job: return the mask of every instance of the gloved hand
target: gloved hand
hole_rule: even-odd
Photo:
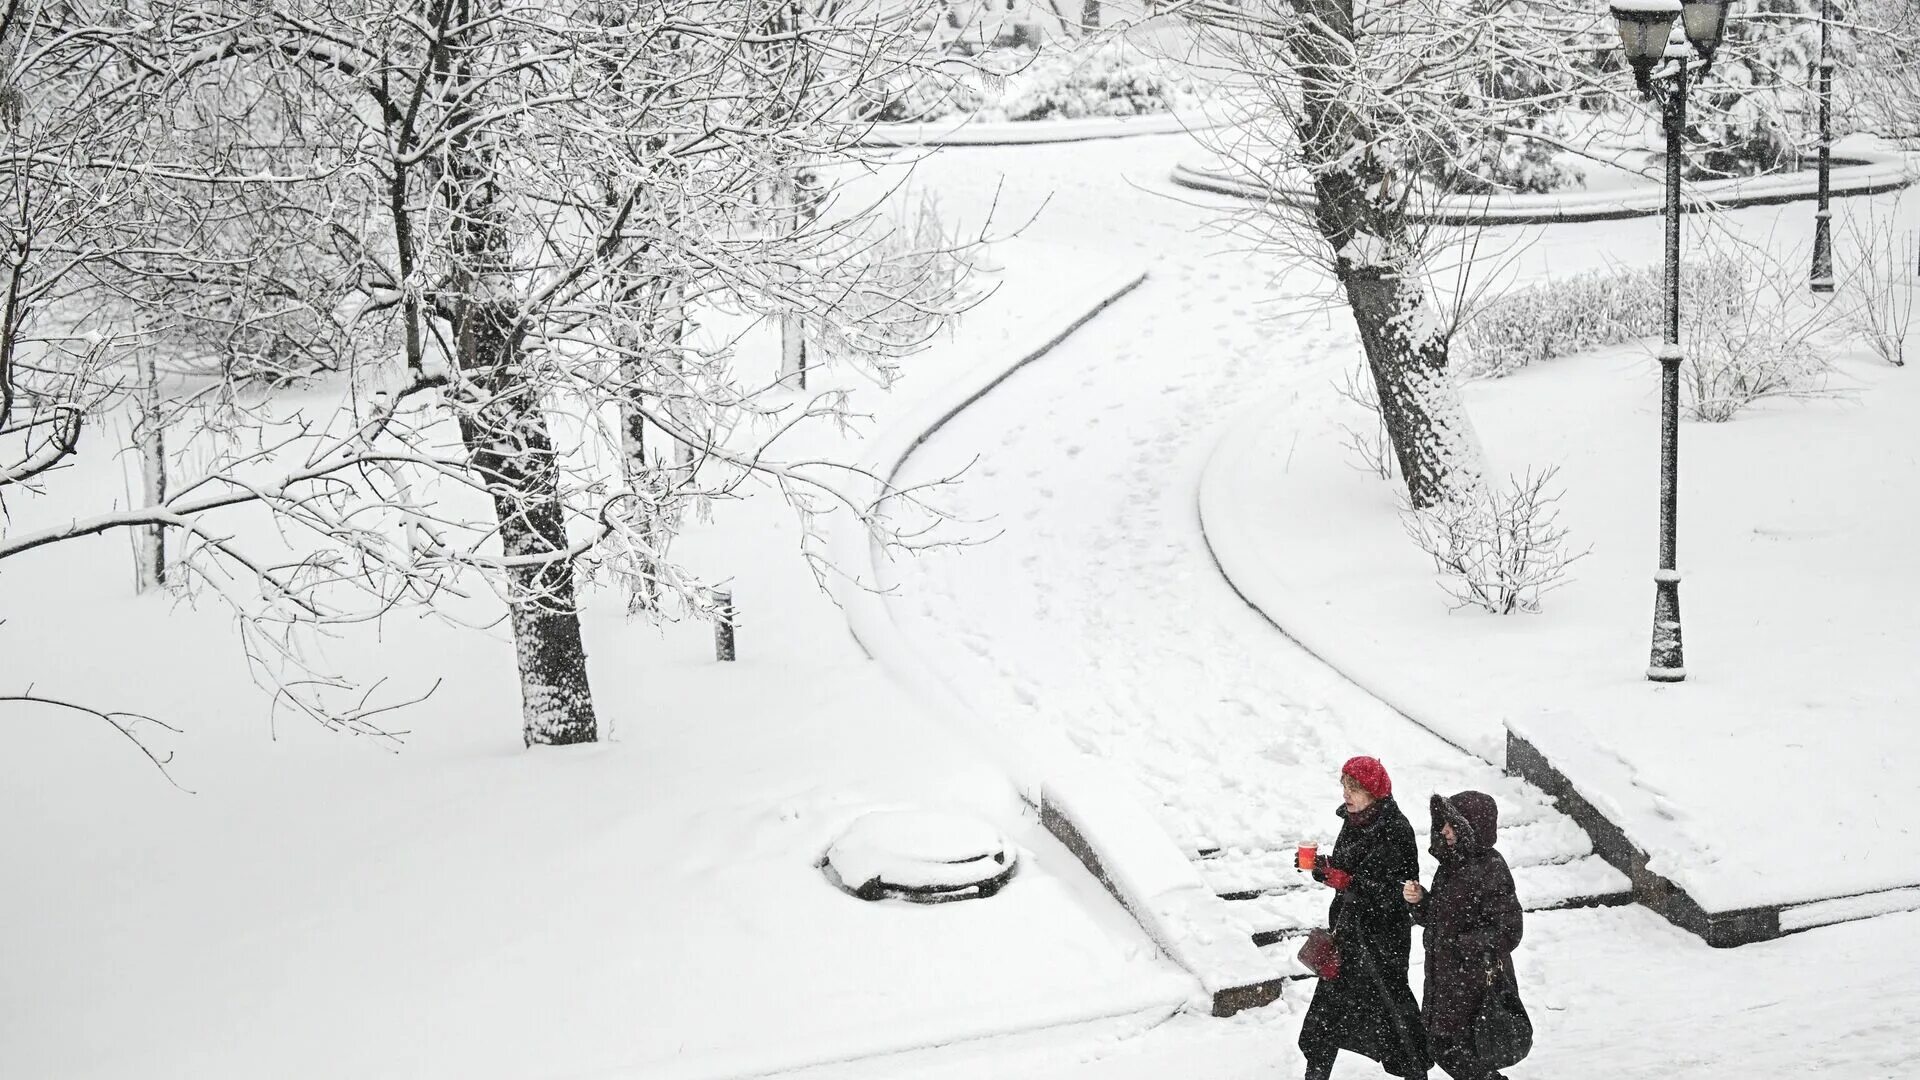
[[[1338,891],[1347,888],[1351,881],[1351,876],[1346,871],[1340,870],[1331,866],[1327,856],[1321,855],[1316,857],[1314,875],[1316,880],[1321,881],[1333,887]]]

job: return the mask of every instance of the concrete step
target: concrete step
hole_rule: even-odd
[[[1530,911],[1583,906],[1608,906],[1633,902],[1627,878],[1594,854],[1565,862],[1514,868],[1515,886],[1523,908]],[[1230,900],[1229,909],[1245,926],[1256,945],[1265,945],[1325,924],[1332,892],[1324,886],[1313,884],[1269,891]]]
[[[1213,891],[1225,899],[1241,899],[1304,887],[1313,882],[1295,869],[1294,849],[1263,849],[1231,848],[1196,856],[1195,864]],[[1515,872],[1517,882],[1522,868],[1568,864],[1592,857],[1591,839],[1567,817],[1555,815],[1500,830],[1499,848]],[[1417,834],[1417,842],[1424,852],[1430,843],[1427,835]]]

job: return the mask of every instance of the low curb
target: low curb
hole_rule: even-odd
[[[1188,859],[1145,810],[1144,798],[1128,779],[1077,750],[1059,733],[1032,731],[1022,735],[994,732],[992,742],[1013,744],[1008,765],[1026,802],[1035,808],[1042,823],[1093,874],[1169,957],[1197,978],[1212,1015],[1224,1016],[1277,999],[1282,982]],[[841,520],[830,535],[834,561],[847,575],[832,590],[861,649],[964,730],[979,731],[979,716],[966,695],[916,650],[894,621],[879,586],[877,545],[859,523]],[[892,424],[863,462],[864,471],[889,487],[909,456],[947,423],[1022,368],[1043,357],[1088,322],[1146,281],[1146,271],[1132,268],[1104,278],[1073,320],[1014,352],[1010,361],[968,371]]]
[[[970,116],[921,122],[876,124],[856,141],[862,147],[976,147],[1042,145],[1193,132],[1220,127],[1227,122],[1200,109],[1176,112],[1117,117],[1093,117],[1067,120],[979,121]]]
[[[1408,210],[1408,219],[1423,223],[1445,225],[1553,224],[1655,216],[1664,212],[1664,190],[1657,187],[1588,193],[1442,196]],[[1682,203],[1684,212],[1702,212],[1816,199],[1818,178],[1809,171],[1688,184]],[[1186,188],[1261,202],[1305,208],[1315,205],[1313,189],[1305,185],[1274,186],[1211,166],[1179,164],[1172,170],[1171,181]],[[1855,150],[1830,170],[1830,191],[1833,198],[1879,194],[1908,186],[1915,180],[1902,155]]]
[[[1767,940],[1818,927],[1920,908],[1920,884],[1786,903],[1709,912],[1682,887],[1648,868],[1649,858],[1620,825],[1605,815],[1552,760],[1509,719],[1505,723],[1504,761],[1491,762],[1549,795],[1555,806],[1588,835],[1595,853],[1630,881],[1634,900],[1714,947],[1725,948]],[[1224,559],[1208,526],[1208,508],[1231,505],[1224,463],[1252,433],[1271,427],[1275,406],[1264,401],[1247,410],[1246,416],[1229,425],[1203,466],[1197,502],[1203,541],[1222,578],[1246,604],[1277,630],[1395,712],[1447,742],[1485,760],[1487,755],[1464,748],[1422,717],[1422,710],[1403,687],[1388,690],[1354,673],[1357,666],[1338,662],[1254,599],[1228,568],[1248,554],[1227,549]]]

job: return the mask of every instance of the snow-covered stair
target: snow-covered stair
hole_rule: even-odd
[[[1330,893],[1294,868],[1294,848],[1278,844],[1197,851],[1192,856],[1205,881],[1228,905],[1252,939],[1278,970],[1303,977],[1307,973],[1292,959],[1300,938],[1311,928],[1324,925]],[[1627,878],[1593,852],[1590,839],[1571,819],[1551,807],[1542,797],[1509,808],[1503,804],[1499,846],[1512,870],[1521,904],[1527,910],[1628,904],[1634,899]],[[1416,836],[1423,853],[1430,840],[1424,830]],[[1431,859],[1423,854],[1423,874],[1431,876]]]

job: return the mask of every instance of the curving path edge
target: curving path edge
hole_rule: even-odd
[[[1594,192],[1437,197],[1424,208],[1408,211],[1414,221],[1444,225],[1551,224],[1652,216],[1664,213],[1665,195],[1662,186]],[[1817,179],[1810,171],[1694,183],[1686,186],[1683,207],[1689,211],[1720,210],[1817,198]],[[1259,202],[1275,202],[1304,208],[1315,201],[1310,185],[1292,184],[1276,187],[1214,165],[1192,165],[1177,164],[1170,175],[1174,183],[1187,188]],[[1915,179],[1902,154],[1854,149],[1829,172],[1832,198],[1877,194],[1905,187]]]
[[[1200,109],[1141,115],[1052,120],[1008,121],[980,121],[970,115],[922,122],[876,123],[855,142],[863,147],[1015,146],[1036,145],[1183,133],[1212,129],[1223,125],[1225,121]]]
[[[1279,997],[1283,980],[1270,958],[1261,954],[1187,856],[1146,810],[1142,795],[1126,777],[1082,753],[1056,732],[995,730],[981,741],[1012,747],[1000,756],[1027,803],[1035,807],[1043,824],[1088,868],[1170,958],[1195,976],[1205,993],[1205,1005],[1216,1017],[1263,1005]],[[925,659],[891,615],[876,566],[884,553],[865,527],[842,516],[829,535],[835,564],[846,574],[831,589],[859,646],[962,729],[982,734],[983,720],[964,691]],[[982,363],[923,400],[876,438],[861,466],[889,488],[912,452],[968,407],[1019,370],[1042,357],[1146,280],[1146,271],[1130,267],[1101,279],[1068,309],[1082,312],[1060,329],[1040,332],[1003,361]]]

